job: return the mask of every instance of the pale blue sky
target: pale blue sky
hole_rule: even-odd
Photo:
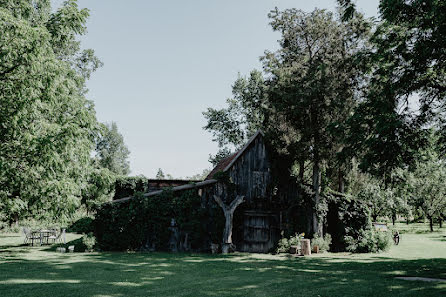
[[[279,0],[275,1],[251,0],[222,0],[218,1],[204,0],[161,0],[157,1],[141,0],[124,1],[120,0],[78,0],[79,6],[89,8],[91,14],[88,24],[88,34],[82,38],[83,47],[95,49],[97,55],[104,63],[104,67],[95,72],[87,85],[89,89],[88,98],[95,102],[97,117],[101,122],[115,121],[131,152],[130,159],[132,175],[144,174],[148,177],[154,177],[159,167],[176,177],[190,176],[210,167],[208,155],[217,151],[217,146],[212,141],[212,136],[201,128],[206,124],[201,112],[208,107],[224,107],[226,98],[231,96],[231,86],[239,73],[245,75],[255,68],[260,68],[259,58],[266,49],[276,49],[279,36],[269,28],[267,13],[276,6],[280,9],[296,8],[311,12],[315,7],[333,10],[336,4],[335,0],[307,0],[303,1]],[[357,2],[360,9],[368,16],[376,16],[378,0],[363,0]],[[55,6],[61,5],[62,0],[52,0]]]

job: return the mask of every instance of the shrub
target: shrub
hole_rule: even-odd
[[[52,247],[55,251],[58,247],[64,247],[68,252],[68,248],[71,246],[74,246],[74,252],[84,252],[87,250],[87,246],[85,245],[83,241],[83,237],[76,239],[66,243],[67,244],[57,244]]]
[[[320,252],[325,252],[329,250],[331,245],[332,239],[331,235],[327,233],[324,237],[319,237],[316,233],[313,239],[311,241],[311,248],[313,249],[314,246],[318,246]]]
[[[359,237],[355,239],[354,237],[350,236],[345,236],[345,241],[347,245],[347,250],[351,252],[358,253],[367,253],[371,252],[375,253],[384,251],[388,249],[392,243],[391,232],[383,231],[376,231],[373,229],[369,229],[365,230],[361,230]]]
[[[305,234],[304,233],[300,234],[297,233],[293,236],[292,236],[288,239],[284,237],[279,240],[278,245],[276,251],[276,253],[288,253],[292,245],[293,246],[300,246],[301,242],[301,239],[303,239]]]
[[[82,237],[82,242],[86,249],[86,251],[92,251],[96,243],[96,239],[93,234],[93,233],[90,232]]]
[[[83,217],[75,222],[67,228],[67,232],[69,232],[81,234],[86,234],[92,232],[94,232],[93,219],[90,217]]]
[[[370,214],[370,210],[366,202],[357,200],[342,196],[337,196],[335,197],[331,197],[328,204],[327,225],[327,233],[332,234],[332,242],[330,248],[331,251],[338,252],[345,251],[347,246],[346,238],[352,238],[356,240],[360,237],[362,231],[371,228]]]

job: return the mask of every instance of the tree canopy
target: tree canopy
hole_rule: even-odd
[[[130,172],[130,167],[128,159],[130,152],[124,142],[123,136],[119,133],[117,125],[114,121],[110,124],[101,124],[100,134],[97,141],[96,148],[97,158],[99,166],[103,168],[106,168],[112,172],[117,175],[128,175]]]
[[[81,204],[81,193],[86,185],[87,178],[92,168],[90,157],[98,127],[92,102],[85,98],[85,81],[91,72],[100,65],[92,50],[81,51],[76,36],[84,33],[89,10],[77,8],[76,1],[66,1],[58,11],[51,12],[50,1],[0,1],[0,103],[0,212],[4,213],[11,222],[22,216],[50,216],[54,218],[63,218],[71,214]]]
[[[273,52],[266,51],[262,59],[263,71],[254,70],[248,77],[239,76],[233,86],[233,97],[227,100],[227,107],[220,110],[209,108],[204,114],[208,124],[203,128],[211,132],[220,149],[215,157],[211,156],[211,161],[229,155],[234,147],[240,146],[258,127],[264,130],[273,150],[281,172],[297,173],[299,182],[312,184],[315,205],[314,232],[318,231],[318,204],[323,208],[319,193],[326,191],[345,192],[344,182],[348,190],[356,183],[358,189],[354,195],[370,201],[374,208],[374,217],[387,216],[394,220],[399,213],[407,217],[412,214],[410,202],[411,188],[401,184],[403,170],[419,170],[430,134],[433,129],[440,139],[436,143],[440,154],[446,152],[445,88],[445,5],[444,1],[424,1],[382,0],[379,7],[381,20],[368,20],[356,11],[356,4],[349,0],[339,0],[339,14],[317,9],[309,13],[296,9],[274,10],[269,13],[271,27],[280,33],[279,49]],[[351,180],[351,170],[359,170],[356,176],[362,184]]]

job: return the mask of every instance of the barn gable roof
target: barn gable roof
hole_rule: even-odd
[[[244,153],[250,145],[256,138],[260,136],[264,136],[263,132],[259,129],[248,141],[241,149],[228,157],[220,161],[216,166],[208,175],[205,179],[206,180],[214,179],[213,178],[217,172],[225,172],[229,170],[234,164]]]

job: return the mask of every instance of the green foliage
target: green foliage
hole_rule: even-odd
[[[279,48],[276,52],[266,51],[261,60],[263,64],[263,71],[253,71],[248,79],[239,77],[233,87],[234,97],[227,100],[227,108],[219,110],[209,109],[204,114],[209,123],[204,128],[212,133],[220,147],[231,146],[240,146],[255,129],[262,128],[270,146],[276,174],[275,180],[281,181],[285,172],[290,172],[296,164],[305,165],[305,161],[309,162],[313,170],[312,183],[315,211],[319,212],[324,206],[320,194],[324,187],[340,182],[346,157],[342,156],[344,145],[343,141],[347,131],[344,125],[354,110],[359,100],[360,90],[366,81],[365,68],[363,55],[369,51],[369,39],[370,25],[360,14],[355,13],[353,18],[345,22],[341,21],[339,16],[325,10],[317,9],[309,13],[294,9],[279,11],[277,8],[269,13],[270,23],[273,30],[280,33]],[[337,172],[336,176],[327,174],[328,182],[322,182],[322,172],[328,173],[327,168]],[[320,219],[313,227],[313,232],[322,232]],[[300,166],[302,181],[305,176],[305,166]]]
[[[200,249],[205,245],[205,241],[217,237],[221,238],[221,232],[222,228],[215,231],[209,231],[209,225],[215,224],[213,218],[217,216],[222,217],[221,211],[217,212],[211,208],[201,208],[201,199],[195,191],[185,192],[175,197],[171,191],[164,191],[161,195],[145,197],[137,193],[134,199],[125,202],[104,204],[98,209],[95,220],[95,232],[99,246],[104,250],[128,250],[149,249],[166,250],[171,233],[171,219],[175,218],[181,235],[188,234],[188,240],[194,250]],[[208,233],[218,232],[219,236]]]
[[[374,253],[386,251],[392,244],[392,236],[391,232],[387,231],[377,231],[373,229],[369,229],[365,230],[361,230],[357,239],[351,236],[346,236],[345,239],[347,246],[347,250],[351,252],[358,253]]]
[[[86,208],[89,213],[96,207],[101,204],[111,200],[114,194],[115,190],[116,179],[116,175],[107,168],[94,168],[91,172],[88,179],[86,187],[82,190],[82,203]]]
[[[124,176],[120,176],[116,178],[114,189],[115,189],[113,200],[133,196],[135,193],[140,192],[144,193],[147,192],[148,182],[147,178],[141,175],[141,176],[132,177]]]
[[[159,168],[155,177],[156,179],[163,180],[165,179],[170,180],[175,178],[170,174],[169,173],[165,174],[161,168]]]
[[[172,217],[174,218],[182,233],[188,233],[188,240],[194,249],[199,249],[203,248],[204,242],[209,239],[208,231],[205,225],[210,218],[208,216],[210,215],[207,209],[202,206],[200,197],[193,191],[187,191],[180,195],[173,197],[171,206],[172,210]]]
[[[74,233],[82,234],[86,234],[90,233],[94,231],[93,218],[89,217],[83,217],[76,221],[67,228],[67,232]]]
[[[301,239],[303,239],[305,234],[303,233],[300,234],[296,233],[295,235],[290,237],[290,238],[283,237],[279,240],[278,245],[276,249],[276,253],[288,253],[291,247],[292,246],[296,246],[300,247],[301,243]]]
[[[370,79],[364,99],[349,120],[347,141],[350,152],[360,157],[362,169],[389,181],[391,172],[398,167],[411,166],[416,162],[419,149],[425,147],[428,134],[427,128],[434,125],[444,131],[445,122],[444,117],[446,90],[445,80],[446,66],[444,62],[446,44],[445,15],[446,1],[421,1],[382,0],[379,7],[382,18],[370,40],[374,48],[368,56]],[[349,6],[352,1],[337,1]]]
[[[313,239],[311,241],[311,247],[318,246],[320,252],[325,252],[329,250],[332,240],[332,238],[330,234],[326,233],[323,237],[319,237],[316,233]]]
[[[402,1],[398,0],[387,0],[381,1],[379,7],[383,21],[378,27],[374,37],[374,41],[378,50],[376,54],[387,66],[392,72],[386,72],[391,74],[390,79],[384,87],[391,86],[397,96],[401,98],[416,93],[419,97],[421,106],[419,117],[421,121],[431,119],[431,115],[439,112],[437,102],[445,108],[446,90],[446,65],[444,61],[446,44],[446,5],[445,1],[423,0]]]
[[[368,202],[343,196],[331,196],[328,200],[327,227],[327,233],[331,234],[332,238],[332,244],[330,248],[331,250],[336,252],[341,251],[345,251],[346,247],[345,237],[356,239],[360,237],[362,230],[371,228],[370,213]]]
[[[124,142],[124,137],[119,133],[116,122],[112,122],[111,124],[102,124],[101,127],[100,135],[97,141],[96,149],[98,164],[101,168],[105,168],[117,175],[128,175],[130,172],[129,160],[128,159],[130,152]]]
[[[84,250],[87,251],[92,251],[95,246],[96,242],[96,238],[94,237],[93,233],[90,232],[82,237],[82,242],[86,249]]]
[[[155,178],[158,179],[165,179],[165,175],[161,168],[158,169],[158,170]]]
[[[218,165],[221,161],[233,154],[233,153],[230,149],[226,148],[221,148],[223,149],[219,149],[219,151],[214,155],[209,155],[209,159],[208,160],[214,167]]]
[[[82,190],[86,187],[88,177],[92,169],[90,158],[97,126],[93,104],[85,98],[85,77],[80,74],[79,66],[92,71],[96,68],[88,66],[94,57],[93,52],[82,60],[76,60],[81,53],[76,37],[84,33],[88,11],[78,9],[75,1],[66,1],[58,11],[51,12],[49,1],[1,1],[0,12],[0,44],[2,50],[0,60],[0,211],[9,223],[25,217],[32,217],[40,219],[68,220],[81,205]],[[77,61],[77,67],[72,61]]]
[[[444,216],[446,212],[446,186],[445,182],[446,178],[446,165],[444,160],[440,158],[437,152],[431,147],[430,149],[423,152],[422,157],[419,161],[417,161],[412,171],[408,170],[409,169],[399,171],[400,178],[404,179],[409,186],[406,190],[406,194],[410,197],[409,203],[416,209],[420,209],[423,213],[428,220],[429,218],[431,231],[433,231],[433,221]]]
[[[234,147],[239,148],[246,143],[250,136],[254,134],[262,125],[263,119],[263,115],[261,111],[262,103],[264,99],[266,87],[261,71],[254,70],[250,74],[249,78],[239,76],[232,87],[233,98],[228,98],[226,101],[228,107],[217,110],[213,108],[208,108],[203,114],[207,121],[207,125],[203,128],[212,133],[214,142],[215,140],[221,149],[217,156],[221,156],[230,152],[230,147]]]

